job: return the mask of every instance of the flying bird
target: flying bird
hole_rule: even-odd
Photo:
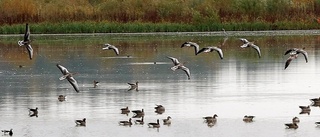
[[[199,50],[199,45],[197,43],[191,42],[186,42],[182,44],[181,47],[181,48],[186,47],[194,47],[195,53],[196,56]]]
[[[197,52],[199,53],[196,53],[196,55],[204,52],[205,53],[214,52],[212,51],[217,51],[217,52],[219,55],[220,59],[223,59],[223,53],[221,49],[217,47],[211,46],[203,48],[202,49]]]
[[[63,76],[58,79],[61,80],[67,79],[71,85],[72,85],[76,92],[79,92],[79,88],[77,82],[73,77],[72,75],[76,74],[74,73],[70,73],[66,68],[61,65],[57,64],[56,66],[59,68],[63,75]]]
[[[28,52],[30,60],[32,60],[33,54],[33,50],[30,44],[31,43],[30,36],[30,30],[27,22],[26,27],[26,28],[24,36],[24,40],[18,41],[18,45],[21,46],[25,46]]]
[[[173,57],[169,57],[169,55],[167,58],[171,59],[174,65],[174,66],[170,68],[174,71],[178,69],[180,69],[184,71],[187,75],[189,80],[190,80],[190,70],[181,63],[178,61],[179,60]]]
[[[112,50],[117,54],[115,55],[119,55],[119,51],[118,48],[113,45],[106,43],[108,44],[104,44],[104,46],[107,46],[102,49],[104,50]]]
[[[260,49],[256,44],[255,46],[254,42],[249,42],[247,39],[241,38],[240,37],[240,41],[244,42],[243,43],[243,45],[239,47],[243,48],[252,47],[254,49],[255,49],[259,56],[260,59],[261,57],[261,53]]]
[[[288,55],[290,55],[285,64],[285,69],[289,66],[292,60],[297,58],[300,53],[304,55],[306,62],[307,64],[308,60],[308,55],[306,51],[305,52],[304,48],[302,49],[294,48],[290,48],[292,49],[288,49],[285,53],[284,55],[290,54]]]

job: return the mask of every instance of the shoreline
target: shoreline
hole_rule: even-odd
[[[210,31],[206,32],[147,32],[127,33],[60,33],[46,34],[48,33],[40,34],[32,34],[32,36],[89,36],[118,35],[130,35],[135,36],[144,35],[149,36],[147,35],[168,36],[177,35],[186,36],[190,35],[191,36],[225,36],[225,34],[221,31]],[[267,36],[288,35],[320,35],[320,29],[314,29],[310,30],[272,30],[252,31],[225,31],[227,32],[229,36]],[[25,34],[0,34],[0,37],[20,37],[24,35]]]

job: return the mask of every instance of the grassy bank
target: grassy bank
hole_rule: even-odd
[[[88,22],[65,22],[63,23],[29,23],[30,25],[31,32],[35,34],[43,34],[66,33],[124,33],[147,32],[194,32],[217,31],[221,31],[223,27],[225,30],[232,31],[239,31],[250,30],[254,31],[265,30],[288,30],[311,29],[320,29],[320,25],[317,22],[308,24],[293,22],[288,22],[266,23],[261,22],[249,23],[229,23],[221,24],[215,23],[189,24],[167,23],[124,23]],[[19,34],[24,33],[25,28],[25,24],[16,24],[12,25],[4,25],[0,26],[0,34]]]

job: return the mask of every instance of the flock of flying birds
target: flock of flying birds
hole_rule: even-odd
[[[181,45],[181,48],[186,47],[193,47],[196,55],[203,53],[209,53],[215,51],[219,54],[220,60],[224,58],[222,49],[218,47],[214,46],[210,46],[200,49],[200,47],[197,43],[193,42],[186,42]],[[291,48],[286,51],[284,55],[290,54],[288,59],[286,60],[284,69],[286,69],[290,64],[292,60],[297,58],[300,53],[304,56],[306,63],[308,62],[308,55],[304,48],[301,49],[297,48]],[[79,92],[79,87],[76,80],[72,76],[77,73],[70,73],[63,65],[57,64],[56,66],[58,67],[63,75],[58,79],[61,80],[67,79],[72,86],[76,92]],[[18,41],[18,46],[25,46],[27,51],[29,55],[29,59],[32,60],[33,56],[33,50],[31,45],[30,34],[30,29],[27,23],[24,36],[24,40]],[[178,69],[183,70],[186,74],[190,81],[190,69],[183,65],[185,63],[180,63],[178,59],[173,57],[167,56],[173,63],[173,67],[170,69],[174,71]],[[244,44],[239,47],[246,48],[250,47],[254,49],[257,53],[259,58],[261,58],[261,52],[259,46],[255,45],[254,42],[251,42],[244,38],[238,39]],[[203,121],[209,125],[207,126],[213,126],[216,121],[216,117],[219,117],[215,114],[212,116],[204,117],[205,121]],[[116,55],[120,55],[119,50],[116,46],[109,44],[105,44],[103,50],[113,50]],[[289,128],[298,128],[297,124],[299,120],[296,116],[290,124],[284,124]],[[129,90],[134,90],[138,91],[138,82],[134,83],[127,83],[131,86]],[[245,115],[242,121],[248,122],[252,122],[254,117],[255,116],[249,116]],[[37,116],[38,112],[38,108],[34,109],[29,109],[30,113],[29,112],[30,116]],[[86,118],[74,121],[78,125],[85,125],[86,121]],[[132,125],[131,118],[130,117],[129,121],[120,121],[119,124],[124,125]],[[138,110],[131,112],[135,113],[135,116],[139,116],[144,115],[143,108],[142,111]],[[156,123],[149,123],[148,125],[151,127],[159,127],[159,118]],[[221,46],[225,45],[225,44],[228,39],[228,35],[224,29],[225,36],[224,40]],[[8,130],[1,130],[6,134],[13,135],[12,129]],[[168,118],[163,120],[165,124],[171,123],[170,118],[172,117],[168,116]],[[299,106],[304,111],[310,110],[309,106],[307,107]],[[67,97],[61,94],[58,99],[63,100]],[[313,99],[312,101],[320,105],[320,98],[317,100]],[[123,112],[129,112],[128,107],[120,110]],[[143,118],[139,120],[134,121],[141,124],[143,122]],[[94,87],[96,87],[99,82],[94,80]],[[316,124],[320,125],[320,122],[316,122]],[[160,105],[163,109],[165,108]]]

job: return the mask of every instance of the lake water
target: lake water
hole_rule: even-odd
[[[66,137],[129,136],[162,136],[169,137],[217,136],[221,137],[240,136],[251,137],[290,136],[319,136],[320,128],[313,123],[320,120],[320,107],[311,107],[311,114],[299,114],[301,105],[306,106],[311,104],[309,99],[320,97],[320,72],[316,69],[320,67],[320,33],[311,33],[300,35],[272,35],[273,32],[252,34],[252,32],[229,32],[230,36],[225,45],[221,47],[225,58],[221,60],[216,52],[194,56],[193,48],[180,48],[181,44],[188,40],[198,43],[201,47],[210,46],[219,46],[224,37],[220,31],[215,33],[205,33],[137,34],[39,35],[31,35],[34,54],[34,60],[29,60],[25,47],[18,47],[17,41],[23,38],[22,34],[17,36],[12,35],[0,37],[0,85],[1,89],[0,102],[0,129],[13,129],[14,136],[33,137],[53,137],[62,136]],[[127,107],[131,110],[145,109],[144,125],[120,126],[118,122],[133,117],[132,112],[127,115],[121,114],[120,108]],[[283,55],[286,50],[293,47],[300,48],[304,47],[310,57],[307,64],[302,55],[292,61],[289,67],[284,71],[284,67],[287,57]],[[76,93],[67,80],[60,81],[61,71],[56,67],[57,63],[63,65],[71,72],[78,72],[74,76],[80,86],[80,93]],[[174,64],[165,56],[173,56],[191,70],[191,79],[188,81],[186,74],[180,70],[174,71],[170,69]],[[243,37],[255,42],[261,48],[262,58],[258,57],[257,53],[251,48],[242,49],[239,39]],[[218,122],[212,127],[208,127],[201,117],[218,114]],[[284,123],[290,123],[294,116],[300,117],[299,129],[285,129]],[[121,55],[116,56],[114,52],[109,50],[102,50],[104,43],[109,43],[118,47]],[[132,83],[139,80],[139,91],[128,91],[129,87],[128,82]],[[163,114],[154,113],[155,104],[162,104],[166,109]],[[148,128],[147,123],[155,121],[160,118],[161,128]],[[253,123],[246,123],[242,121],[243,115],[252,115],[256,116]],[[38,117],[29,117],[28,108],[39,108]],[[87,118],[87,125],[83,127],[76,126],[74,120]],[[168,116],[173,117],[171,126],[162,125],[162,120]],[[58,95],[67,95],[67,100],[62,102],[58,101]],[[100,81],[99,87],[93,88],[93,80]]]

